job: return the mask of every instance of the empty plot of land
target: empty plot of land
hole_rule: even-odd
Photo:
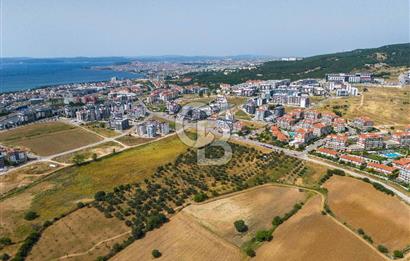
[[[55,163],[49,162],[37,162],[39,163],[34,163],[26,166],[19,169],[13,170],[5,175],[0,175],[0,194],[3,194],[20,187],[25,186],[46,175],[58,169],[60,165]]]
[[[228,243],[204,228],[184,213],[180,212],[167,223],[160,228],[150,232],[142,239],[138,240],[115,256],[112,260],[122,261],[135,260],[152,260],[151,251],[156,248],[162,253],[161,260],[196,261],[206,260],[223,261],[235,260],[235,261],[243,259],[243,256],[238,248]]]
[[[47,156],[59,153],[97,142],[102,140],[102,138],[85,130],[60,122],[50,122],[48,123],[44,123],[34,124],[6,131],[0,133],[0,142],[10,146],[17,146],[29,149],[29,150],[38,155],[43,156]]]
[[[65,154],[61,156],[54,158],[56,161],[64,163],[73,163],[74,156],[78,154],[84,156],[84,160],[91,160],[93,156],[94,153],[98,156],[96,157],[101,157],[109,154],[113,152],[114,151],[118,151],[123,148],[123,146],[116,142],[108,142],[89,148],[72,153]]]
[[[49,260],[58,258],[66,255],[85,252],[100,242],[128,231],[129,229],[123,222],[115,218],[108,219],[104,217],[104,215],[94,208],[84,208],[74,212],[58,221],[44,231],[39,241],[33,248],[27,260]],[[95,260],[96,256],[93,258],[88,255],[83,255]],[[107,248],[105,254],[110,250]],[[101,245],[103,250],[105,245]]]
[[[280,216],[291,210],[295,203],[302,201],[306,198],[305,193],[293,188],[281,187],[269,185],[265,186],[259,187],[208,203],[197,205],[191,205],[183,210],[190,215],[201,224],[223,238],[236,245],[240,246],[252,236],[257,230],[270,228],[272,220],[275,216]],[[248,227],[248,233],[242,234],[236,231],[233,223],[240,219],[244,220]]]
[[[130,135],[126,135],[119,138],[117,140],[123,144],[127,145],[128,146],[133,146],[137,145],[151,141],[155,140],[155,138],[146,138],[138,137]]]
[[[307,202],[299,212],[277,228],[273,234],[273,239],[269,242],[263,244],[256,252],[255,260],[276,260],[297,261],[301,260],[308,261],[326,260],[349,261],[353,260],[368,261],[372,261],[385,260],[376,251],[358,238],[342,226],[338,224],[329,217],[321,214],[321,199],[317,196]]]
[[[402,249],[410,244],[410,207],[395,197],[389,196],[375,189],[369,184],[353,178],[334,176],[325,185],[329,192],[328,195],[330,208],[340,220],[347,223],[357,229],[362,228],[367,235],[371,236],[375,243],[384,245],[391,250]]]
[[[371,87],[366,87],[366,92],[363,88],[359,89],[364,97],[357,97],[359,96],[345,98],[329,99],[321,103],[318,109],[326,111],[331,111],[336,110],[342,112],[343,116],[349,119],[360,116],[367,116],[373,119],[378,124],[408,124],[410,121],[410,108],[409,104],[410,96],[410,87],[402,88],[386,88],[373,86]]]

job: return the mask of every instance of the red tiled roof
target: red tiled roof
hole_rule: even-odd
[[[343,154],[339,156],[341,157],[339,158],[346,160],[355,162],[360,163],[364,163],[364,160],[361,158],[357,156]]]
[[[323,148],[318,148],[317,151],[323,153],[332,155],[337,156],[338,152],[334,150]]]
[[[390,172],[392,172],[398,168],[387,166],[387,165],[371,162],[366,165],[371,168],[384,170]]]
[[[410,158],[404,158],[397,160],[393,161],[394,164],[402,166],[410,165]]]

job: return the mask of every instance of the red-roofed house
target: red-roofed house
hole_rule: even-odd
[[[289,139],[288,138],[285,134],[282,133],[280,129],[276,126],[272,126],[271,129],[272,135],[276,137],[277,139],[278,140],[282,142],[288,142]]]
[[[398,169],[396,167],[392,167],[382,164],[371,162],[370,161],[367,165],[368,168],[387,175],[391,175],[393,172],[394,171]]]
[[[343,154],[339,156],[339,161],[353,164],[357,166],[362,166],[360,165],[365,164],[365,162],[362,157],[351,155],[350,155]]]
[[[322,155],[334,158],[337,158],[338,157],[338,153],[337,151],[325,148],[319,148],[316,150],[319,154],[323,154]]]
[[[399,170],[399,174],[398,179],[402,180],[403,182],[410,183],[410,157],[406,158],[404,158],[397,160],[393,161],[393,166],[398,168]]]

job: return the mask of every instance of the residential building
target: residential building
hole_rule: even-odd
[[[362,131],[368,131],[372,129],[374,125],[374,123],[370,118],[366,117],[357,117],[359,118],[355,118],[351,123],[352,127],[354,127]]]
[[[335,159],[338,158],[338,152],[334,150],[325,148],[319,148],[315,151],[318,151],[316,152],[325,156],[335,158]]]
[[[331,134],[332,135],[328,135],[325,140],[325,147],[330,148],[337,150],[345,150],[348,145],[348,137],[347,135],[343,135]]]
[[[366,163],[365,162],[363,158],[358,156],[343,154],[339,156],[339,161],[347,163],[350,163],[357,166],[361,166]]]
[[[391,175],[393,172],[394,171],[398,169],[395,167],[388,166],[384,164],[376,163],[372,162],[368,162],[370,163],[367,163],[367,168],[372,169],[377,172],[387,175]]]
[[[367,133],[363,134],[360,134],[359,136],[358,145],[362,146],[365,150],[380,149],[384,148],[384,144],[383,137],[381,134],[373,133]]]
[[[400,146],[406,147],[410,146],[410,132],[397,132],[392,135],[392,140],[396,141]]]
[[[408,184],[410,183],[410,157],[406,158],[404,158],[397,160],[393,161],[393,166],[399,169],[399,172],[398,179]]]
[[[328,125],[326,125],[322,123],[317,123],[313,124],[313,134],[317,137],[321,137],[321,136],[329,134],[332,130],[332,127]]]

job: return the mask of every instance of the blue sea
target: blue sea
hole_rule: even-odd
[[[108,70],[100,70],[90,69],[94,66],[103,66],[126,63],[130,61],[128,58],[119,57],[85,58],[59,58],[45,59],[23,58],[5,58],[1,59],[0,70],[0,93],[5,92],[24,90],[46,86],[62,84],[101,81],[109,80],[114,76],[121,79],[127,78],[131,79],[144,77],[143,75],[134,73],[123,72],[119,72]]]

